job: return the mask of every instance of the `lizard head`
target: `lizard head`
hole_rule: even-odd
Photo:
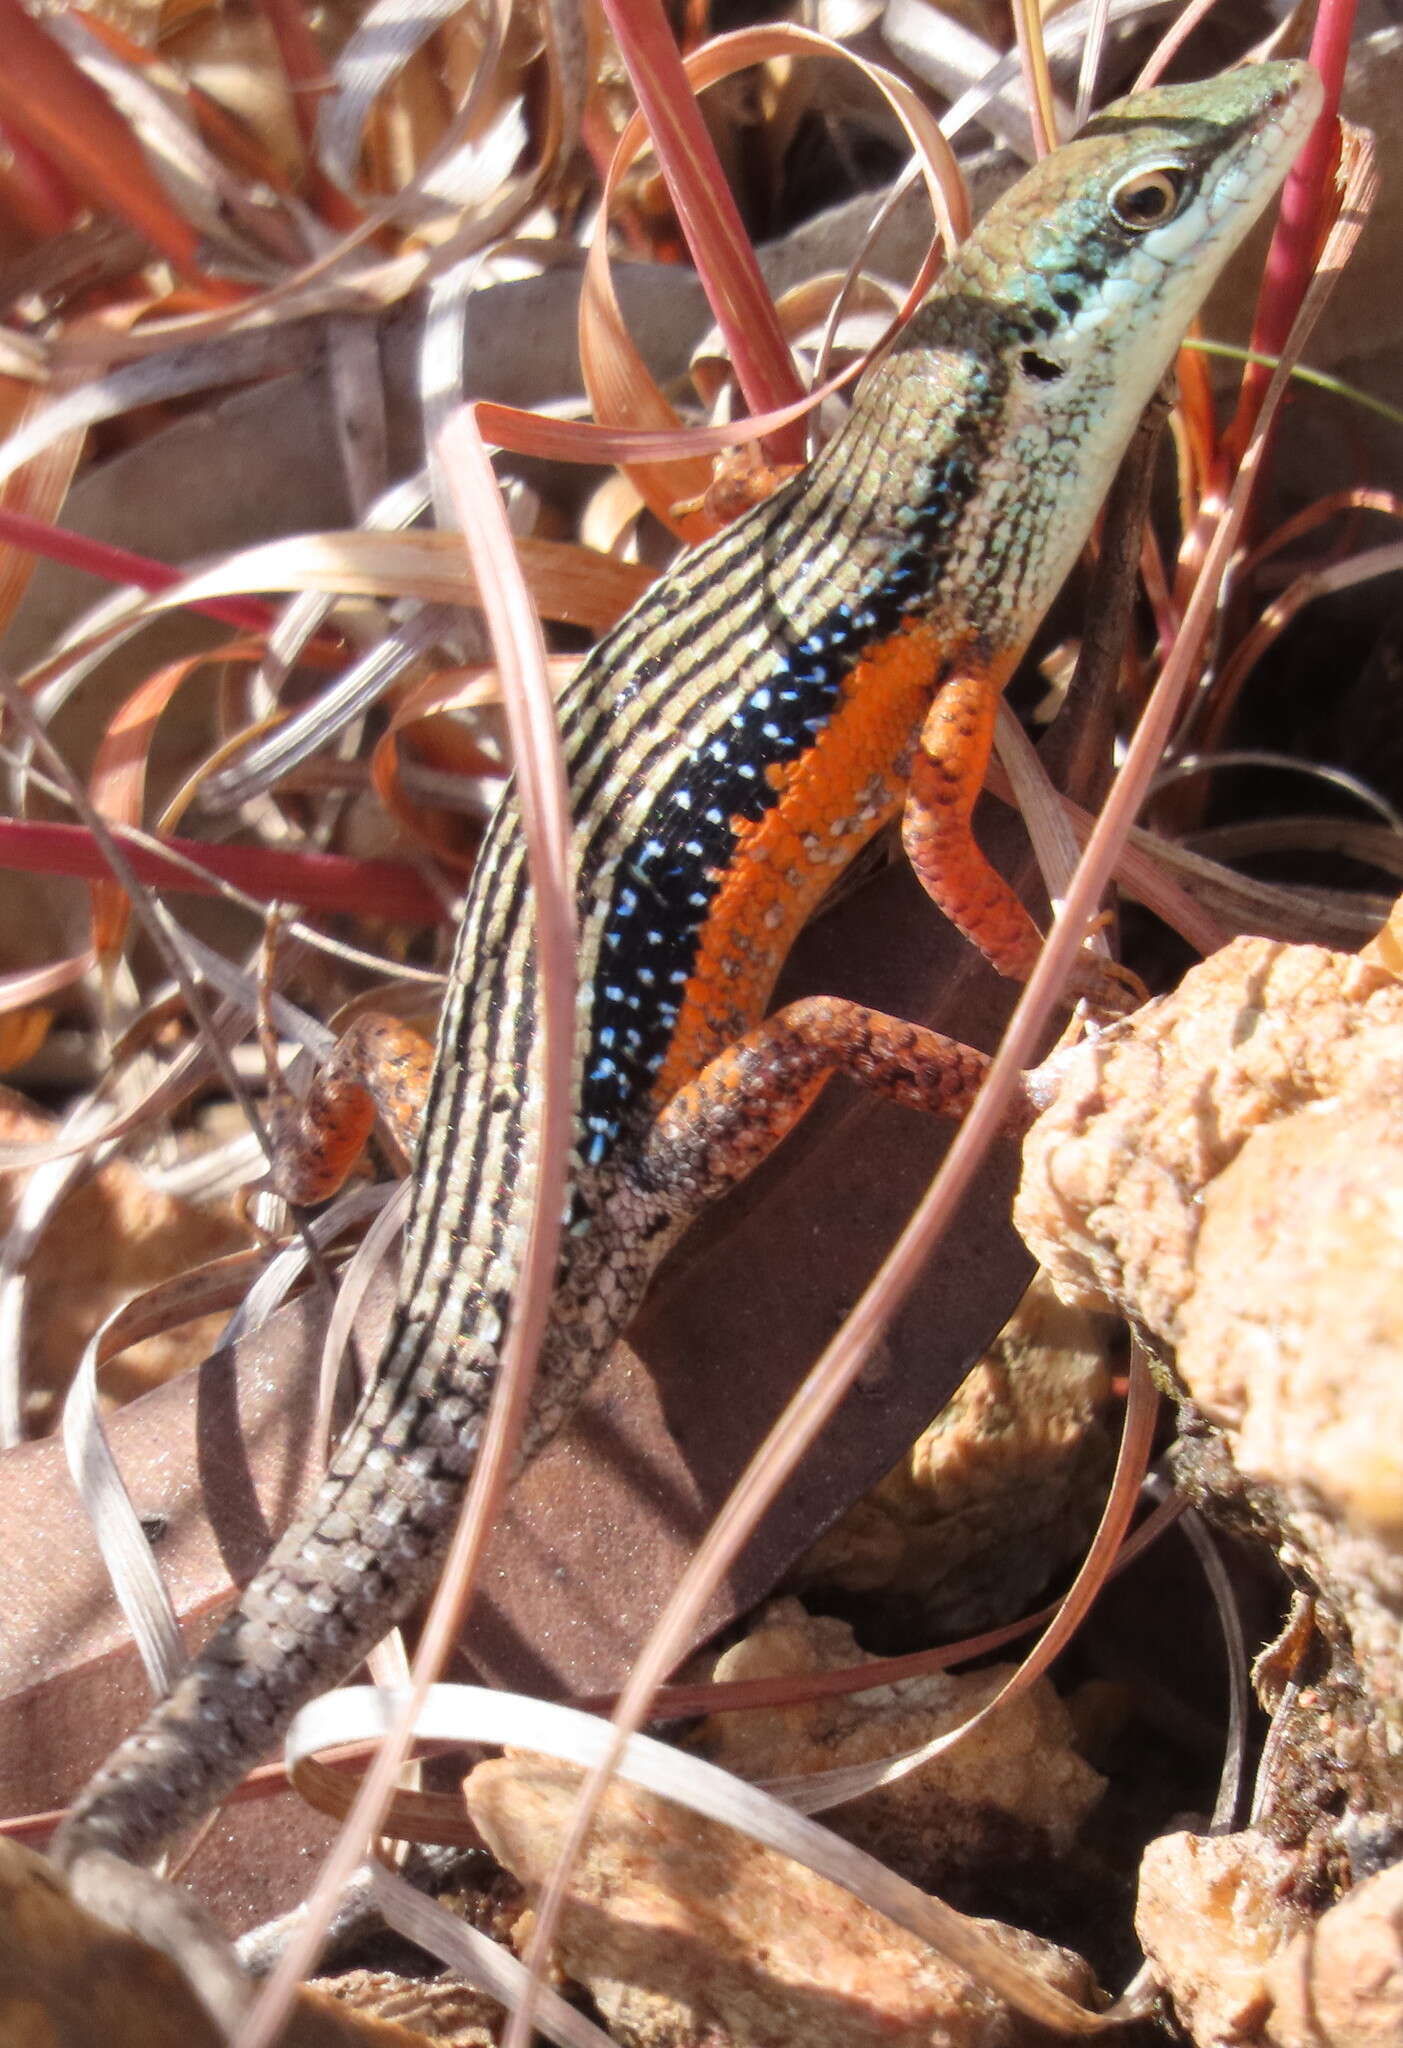
[[[956,294],[972,293],[1029,325],[1034,337],[1016,361],[1020,374],[1046,386],[1068,376],[1136,391],[1136,406],[1146,400],[1213,283],[1279,186],[1319,111],[1322,90],[1314,72],[1301,62],[1252,65],[1201,83],[1160,88],[1119,100],[1093,119],[1076,138],[1045,159],[995,204],[953,263],[942,288]]]

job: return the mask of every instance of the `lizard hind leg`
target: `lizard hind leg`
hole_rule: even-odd
[[[274,1048],[268,1062],[270,1089],[266,1112],[276,1152],[275,1177],[280,1194],[296,1205],[310,1207],[327,1199],[342,1186],[369,1138],[378,1117],[406,1153],[411,1151],[419,1130],[432,1067],[433,1048],[420,1032],[379,1011],[363,1011],[352,1020],[315,1072],[305,1101],[296,1100],[280,1077]]]
[[[864,1087],[915,1108],[959,1120],[971,1105],[989,1065],[986,1055],[930,1029],[834,996],[796,1000],[759,1024],[708,1064],[664,1106],[644,1141],[638,1171],[652,1193],[662,1196],[679,1216],[690,1215],[746,1177],[800,1119],[830,1076],[840,1072]]]

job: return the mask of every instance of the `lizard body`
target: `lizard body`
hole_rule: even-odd
[[[967,840],[999,692],[1080,548],[1131,432],[1210,285],[1280,181],[1319,104],[1313,73],[1276,63],[1118,103],[997,202],[888,356],[867,376],[846,426],[812,464],[724,532],[681,557],[587,659],[561,701],[582,940],[574,1070],[576,1140],[565,1247],[522,1455],[529,1458],[557,1427],[630,1319],[661,1253],[698,1209],[762,1157],[836,1068],[912,1103],[959,1113],[983,1071],[978,1055],[852,1004],[814,999],[761,1021],[790,942],[841,868],[905,802],[907,846],[928,888],[1006,971],[1026,973],[1037,938],[1025,914]],[[472,882],[443,1012],[418,1157],[397,1308],[378,1371],[310,1513],[283,1537],[211,1644],[79,1797],[55,1844],[62,1861],[99,1847],[141,1860],[205,1810],[273,1746],[302,1702],[345,1676],[427,1585],[459,1509],[512,1307],[536,1157],[541,1065],[530,903],[519,818],[509,789],[490,826]]]

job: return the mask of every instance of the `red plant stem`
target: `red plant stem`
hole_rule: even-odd
[[[18,0],[0,0],[0,113],[78,191],[102,212],[122,218],[206,294],[223,300],[241,297],[243,291],[201,273],[198,232],[173,204],[151,169],[129,126],[112,103]]]
[[[318,100],[332,89],[323,52],[308,19],[307,11],[294,0],[259,0],[258,7],[276,43],[288,89],[294,119],[304,146],[311,153],[315,140]]]
[[[1309,57],[1321,78],[1325,94],[1322,112],[1286,182],[1276,228],[1271,242],[1250,347],[1254,353],[1275,358],[1280,354],[1308,286],[1318,251],[1339,150],[1338,115],[1342,85],[1355,18],[1355,0],[1321,0]],[[1272,372],[1268,364],[1253,361],[1246,366],[1236,412],[1222,444],[1222,459],[1230,474],[1251,435]]]
[[[120,585],[130,584],[154,594],[164,592],[181,582],[187,573],[159,560],[67,530],[27,514],[0,506],[0,543],[7,543]],[[188,608],[244,631],[265,635],[275,622],[276,609],[260,599],[232,597],[197,601]]]
[[[39,237],[59,235],[71,227],[79,209],[79,201],[70,182],[44,152],[34,147],[21,129],[13,122],[0,118],[0,148],[6,160],[3,169],[5,208],[26,233]]]
[[[368,905],[383,919],[418,924],[444,922],[447,908],[412,865],[304,851],[214,845],[171,835],[161,842],[175,859],[149,843],[123,838],[124,851],[137,877],[155,888],[212,895],[225,883],[265,902],[285,901],[323,912],[365,914]],[[67,875],[86,880],[110,880],[112,872],[87,828],[63,823],[0,818],[0,868]],[[207,879],[183,865],[184,859],[195,863]]]
[[[622,55],[684,235],[722,333],[747,404],[753,412],[772,410],[803,395],[775,310],[659,0],[601,0]],[[797,423],[767,438],[765,445],[773,461],[803,461],[803,426]]]
[[[52,523],[0,506],[0,541],[105,579],[117,585],[132,584],[151,593],[163,592],[181,581],[184,573],[158,560],[57,527]],[[275,619],[271,606],[254,599],[213,599],[190,607],[246,632],[266,633]]]

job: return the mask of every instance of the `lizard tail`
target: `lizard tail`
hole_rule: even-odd
[[[346,1677],[393,1624],[406,1613],[431,1577],[453,1524],[481,1431],[481,1403],[415,1400],[412,1383],[423,1358],[425,1332],[400,1313],[390,1335],[382,1367],[341,1442],[311,1510],[286,1532],[235,1608],[174,1688],[86,1785],[53,1839],[51,1854],[68,1869],[90,1850],[105,1850],[130,1862],[149,1862],[170,1839],[230,1792],[251,1765],[272,1751],[301,1705]]]

